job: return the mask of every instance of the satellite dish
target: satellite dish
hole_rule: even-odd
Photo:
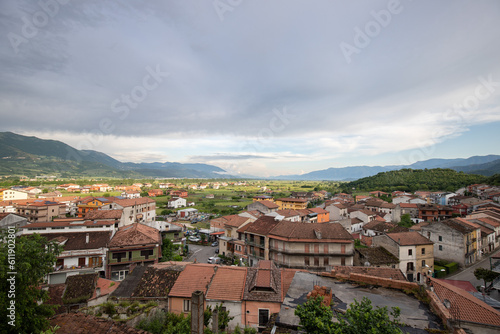
[[[364,264],[364,266],[368,266],[366,267],[371,266],[370,262],[366,261]]]

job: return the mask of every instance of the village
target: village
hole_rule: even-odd
[[[474,333],[495,333],[500,327],[500,280],[474,285],[477,280],[451,280],[454,275],[480,264],[492,271],[500,273],[500,188],[483,184],[473,184],[453,192],[393,192],[373,191],[363,194],[331,193],[325,190],[295,191],[273,190],[259,183],[239,181],[187,184],[163,183],[124,186],[61,184],[49,192],[36,187],[17,187],[0,189],[0,227],[15,227],[19,236],[37,233],[64,247],[43,287],[50,295],[49,304],[59,305],[51,324],[73,323],[74,328],[90,321],[96,326],[106,325],[96,320],[99,316],[133,328],[148,315],[144,312],[131,312],[129,308],[132,304],[177,314],[192,314],[194,298],[201,298],[202,308],[222,306],[232,318],[226,325],[230,333],[237,327],[252,328],[261,332],[297,330],[300,322],[293,311],[314,291],[329,299],[337,310],[342,311],[355,300],[365,296],[377,306],[401,305],[401,319],[405,326],[424,333],[426,329],[444,330],[465,328]],[[224,194],[232,214],[213,214],[214,204],[201,206],[193,200],[213,200],[221,188],[228,192],[237,186],[240,199]],[[104,308],[114,304],[119,310],[105,312]],[[251,192],[240,191],[246,187],[256,188]]]

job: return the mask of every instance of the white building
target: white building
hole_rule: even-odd
[[[176,209],[182,207],[186,207],[186,200],[185,198],[177,197],[179,198],[175,198],[168,201],[168,207]]]

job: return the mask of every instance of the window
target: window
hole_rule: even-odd
[[[443,249],[442,245],[439,245],[438,249],[440,250],[438,251],[442,251]]]
[[[408,256],[412,256],[412,249],[409,249],[408,252]]]
[[[440,241],[442,241],[442,236],[439,236],[438,239]]]
[[[324,266],[328,266],[329,264],[329,259],[330,258],[326,257],[324,259]]]
[[[425,264],[425,260],[422,260],[422,267],[425,267],[426,263]]]
[[[344,266],[345,266],[345,259],[343,256],[341,259],[341,265]]]
[[[121,252],[119,253],[114,253],[112,254],[112,258],[117,260],[117,262],[121,262],[122,258],[125,258],[126,256],[126,252]]]
[[[424,255],[425,255],[425,248],[422,248],[421,250],[421,254]]]
[[[414,270],[414,266],[413,262],[409,262],[408,264],[407,262],[407,270],[405,271],[412,271]]]
[[[151,257],[153,254],[153,250],[151,249],[149,250],[142,250],[141,252],[141,256],[145,258],[146,259],[148,259],[150,255]]]
[[[309,266],[309,257],[306,256],[304,259],[304,264],[307,266]]]
[[[183,308],[184,312],[190,312],[191,310],[190,305],[191,307],[190,302],[190,300],[184,300],[183,303]]]

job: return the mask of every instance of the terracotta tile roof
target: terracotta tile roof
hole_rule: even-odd
[[[49,321],[51,326],[57,325],[61,327],[57,330],[57,334],[85,334],[89,333],[96,334],[148,334],[147,331],[136,329],[125,324],[111,320],[109,320],[90,315],[86,315],[82,313],[68,313],[66,314],[62,314],[52,317]]]
[[[206,296],[207,299],[231,301],[241,301],[243,297],[243,293],[246,281],[247,273],[247,268],[241,267],[219,267],[214,275]]]
[[[136,245],[151,244],[161,244],[161,238],[159,230],[139,223],[135,223],[133,224],[121,227],[115,234],[111,241],[109,245],[110,248],[115,247]]]
[[[93,220],[108,219],[118,219],[122,218],[123,210],[91,210],[86,214],[85,219]]]
[[[470,292],[478,292],[476,288],[468,281],[455,280],[445,279],[437,279],[443,282],[447,283],[456,287],[464,290]]]
[[[243,299],[251,301],[275,302],[280,303],[282,302],[281,275],[280,270],[271,261],[271,269],[255,267],[247,268],[247,276]]]
[[[413,231],[409,231],[411,232],[391,233],[387,234],[387,236],[393,240],[401,246],[418,245],[423,245],[432,244],[434,243],[417,232]]]
[[[177,279],[168,296],[171,297],[190,297],[194,291],[199,290],[205,293],[211,280],[215,273],[215,269],[217,266],[209,264],[190,264],[184,269]]]
[[[146,204],[151,203],[155,203],[155,201],[147,197],[140,197],[142,198],[128,199],[117,199],[113,201],[115,203],[123,207],[130,207],[130,206]]]
[[[470,233],[475,230],[475,228],[454,219],[451,219],[440,222],[447,226],[463,234],[467,234]]]
[[[265,206],[270,209],[275,209],[279,207],[276,203],[266,200],[261,200],[263,201],[259,201],[257,202]]]
[[[330,212],[321,208],[315,207],[317,208],[310,208],[309,211],[320,214],[326,214]]]
[[[281,268],[281,273],[282,293],[282,301],[286,297],[288,290],[292,283],[293,279],[295,276],[296,272],[301,271],[305,271],[303,270],[291,269],[287,269],[283,268],[282,270]]]
[[[466,321],[491,325],[496,326],[500,326],[500,312],[496,310],[479,299],[475,297],[466,291],[441,280],[429,277],[435,293],[443,303],[445,299],[449,300],[451,305],[450,312],[453,318],[458,318],[462,321]]]
[[[481,217],[483,218],[478,218],[476,219],[491,226],[495,228],[496,227],[500,227],[500,221],[499,223],[496,219],[487,217]]]
[[[248,211],[244,211],[239,214],[239,215],[245,213],[247,213],[255,217],[256,218],[257,218],[263,215],[264,214],[259,211],[255,210],[249,210],[251,211],[246,210]]]
[[[288,209],[284,209],[286,210],[277,210],[276,213],[278,213],[280,215],[285,217],[286,218],[297,216],[298,216],[302,215],[296,210]]]
[[[41,222],[31,223],[21,227],[25,229],[32,228],[37,228],[58,227],[81,226],[109,226],[115,223],[111,221],[96,221],[88,220],[84,221],[75,219],[77,220],[66,220],[46,222]]]
[[[308,201],[305,199],[289,198],[278,198],[280,199],[276,199],[276,201],[289,202],[296,202],[305,203]]]
[[[152,266],[148,266],[144,273],[143,273],[132,294],[130,295],[133,297],[149,297],[166,298],[168,293],[174,285],[181,272],[185,269],[185,265],[181,265],[177,263],[168,262],[163,262]]]
[[[98,232],[85,232],[63,233],[53,233],[39,234],[44,237],[49,241],[55,240],[58,241],[67,240],[63,247],[64,251],[74,250],[95,249],[107,247],[110,241],[111,235],[111,231],[102,231]],[[89,243],[86,242],[86,237],[88,233],[89,239]]]
[[[356,224],[362,223],[364,222],[360,219],[356,217],[357,218],[351,218],[351,225]]]
[[[101,289],[100,290],[100,296],[104,296],[109,294],[111,293],[118,288],[121,282],[115,281],[110,280],[102,278],[98,278],[97,282],[96,289],[93,293],[92,298],[91,296],[90,300],[97,298],[97,288]]]
[[[62,297],[66,286],[65,282],[61,284],[51,285],[48,286],[48,300],[45,301],[46,304],[53,305],[59,305],[59,307],[55,309],[56,314],[66,313],[66,309],[63,305]]]
[[[335,266],[334,268],[335,272],[340,274],[347,275],[352,273],[368,275],[383,278],[387,278],[395,280],[399,280],[406,281],[406,279],[400,269],[389,268],[385,267],[372,267],[350,266]]]
[[[237,215],[232,215],[228,216],[224,216],[227,222],[226,221],[225,225],[233,227],[239,227],[248,221],[251,218],[246,217],[242,217]]]
[[[66,278],[66,288],[63,295],[63,300],[70,304],[86,302],[91,298],[94,293],[97,283],[98,277],[98,273],[93,273],[89,274],[83,274],[70,276]]]
[[[359,255],[361,263],[360,265],[364,265],[368,261],[372,266],[383,265],[395,264],[399,264],[399,259],[384,248],[382,247],[372,247],[368,248],[356,248],[355,250]]]
[[[284,220],[278,223],[269,233],[269,236],[291,240],[307,240],[320,242],[324,242],[327,240],[336,240],[350,242],[353,240],[351,234],[347,232],[343,226],[338,223],[320,224],[316,224],[297,222],[292,222]]]
[[[417,204],[411,203],[398,203],[400,204],[396,204],[398,205],[402,208],[412,208],[416,209],[418,208]]]
[[[269,216],[263,216],[261,217],[260,217],[255,221],[246,225],[239,229],[238,228],[238,232],[243,232],[261,235],[267,236],[272,229],[280,222],[274,219],[276,218]]]

